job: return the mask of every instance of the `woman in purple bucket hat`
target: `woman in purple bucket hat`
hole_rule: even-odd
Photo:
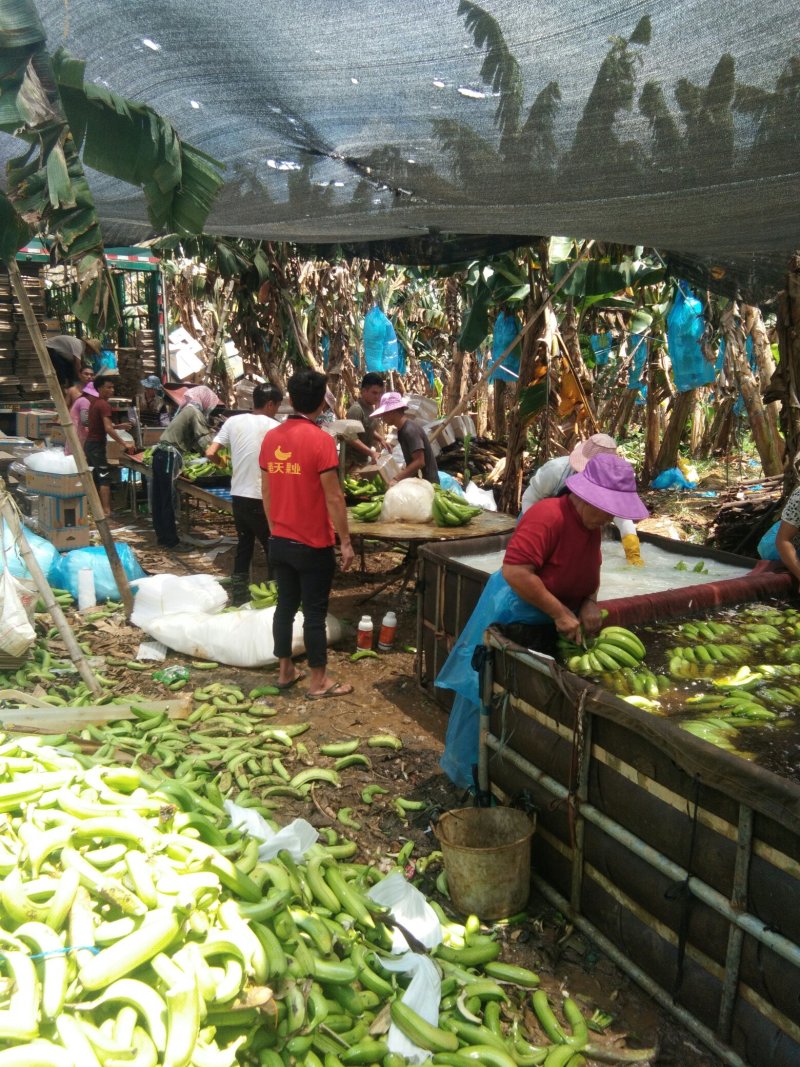
[[[601,453],[588,460],[583,470],[569,477],[560,496],[540,500],[522,515],[507,547],[502,567],[491,576],[472,614],[458,638],[434,684],[455,691],[456,697],[449,720],[442,768],[459,787],[474,785],[473,769],[477,762],[480,703],[479,676],[471,666],[475,647],[482,645],[484,631],[493,624],[524,626],[523,644],[538,652],[555,655],[558,635],[576,642],[599,631],[602,622],[596,599],[600,583],[601,551],[601,529],[615,517],[637,521],[649,514],[636,492],[634,468],[624,459],[613,453]]]

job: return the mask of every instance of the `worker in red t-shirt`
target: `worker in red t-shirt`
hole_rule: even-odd
[[[583,471],[568,477],[563,495],[538,501],[522,516],[507,547],[501,569],[491,576],[435,681],[435,685],[456,692],[449,723],[441,766],[456,785],[466,788],[473,784],[472,768],[477,762],[480,701],[480,677],[472,665],[474,649],[482,644],[484,631],[493,624],[525,626],[525,644],[536,651],[555,656],[558,635],[577,643],[597,633],[601,626],[601,614],[597,604],[601,564],[601,529],[616,516],[637,521],[649,514],[636,492],[635,471],[621,456],[605,453],[590,459]]]
[[[339,482],[337,449],[333,438],[314,423],[326,404],[326,375],[306,368],[294,374],[287,384],[294,413],[282,424],[265,435],[258,460],[262,471],[262,498],[271,533],[269,545],[270,570],[279,589],[273,624],[274,651],[279,661],[278,689],[289,689],[306,675],[295,666],[291,658],[293,621],[298,610],[302,605],[304,642],[310,670],[308,697],[312,699],[341,696],[353,691],[353,686],[337,682],[327,674],[326,614],[336,565],[334,528],[339,537],[343,571],[354,561],[344,498]]]
[[[118,442],[125,451],[131,453],[135,451],[135,444],[126,442],[116,430],[130,428],[130,423],[122,423],[115,427],[112,421],[112,409],[108,401],[114,392],[114,379],[102,376],[95,379],[94,386],[98,395],[91,401],[87,418],[87,432],[84,446],[87,462],[92,469],[93,479],[97,488],[106,517],[111,516],[111,475],[106,452],[106,441],[109,436]]]

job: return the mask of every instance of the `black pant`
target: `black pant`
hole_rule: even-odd
[[[327,661],[327,639],[325,626],[329,597],[335,571],[334,547],[314,548],[299,542],[272,536],[270,540],[269,557],[271,572],[277,584],[278,598],[273,621],[273,635],[274,653],[279,658],[291,657],[293,622],[298,609],[302,605],[304,623],[303,628],[304,640],[309,666],[313,668],[325,668]]]
[[[111,472],[108,464],[106,442],[100,441],[86,440],[84,449],[88,465],[92,468],[92,476],[97,488],[111,485]]]
[[[268,562],[269,558],[269,528],[261,498],[253,498],[238,496],[231,496],[234,523],[238,539],[233,568],[233,575],[249,575],[256,538],[262,546]]]
[[[156,448],[153,453],[152,466],[152,489],[151,504],[153,525],[159,546],[173,548],[179,544],[175,513],[174,484],[182,466],[181,456],[176,450],[164,448]]]

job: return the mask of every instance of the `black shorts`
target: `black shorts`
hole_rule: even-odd
[[[84,447],[87,461],[92,470],[93,479],[98,489],[103,486],[111,486],[112,473],[107,461],[106,443],[86,440]]]

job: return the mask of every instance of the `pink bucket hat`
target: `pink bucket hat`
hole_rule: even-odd
[[[636,492],[635,474],[632,466],[620,456],[608,453],[597,455],[588,461],[583,472],[572,475],[566,482],[566,487],[583,501],[608,513],[615,517],[633,520],[644,519],[649,513]]]
[[[383,394],[380,405],[372,412],[370,418],[379,417],[388,412],[404,409],[408,406],[406,399],[400,394],[396,392],[387,392]]]
[[[578,443],[569,455],[569,464],[576,473],[582,472],[590,459],[597,455],[604,454],[617,454],[617,445],[614,439],[606,434],[594,434],[584,441]]]
[[[94,384],[91,380],[83,387],[82,392],[85,395],[95,398],[99,396],[98,392]]]

